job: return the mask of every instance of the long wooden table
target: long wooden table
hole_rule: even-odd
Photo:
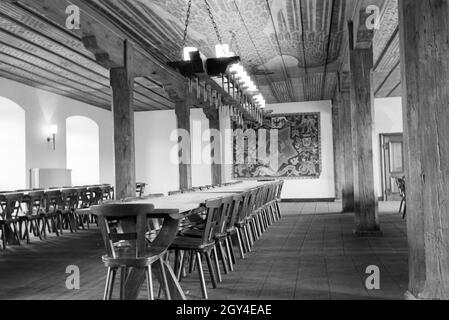
[[[146,216],[149,218],[155,218],[164,219],[162,228],[152,245],[167,250],[176,237],[178,230],[180,220],[192,213],[200,211],[204,205],[206,201],[248,191],[256,187],[264,185],[271,182],[245,182],[240,184],[211,189],[204,191],[200,191],[156,198],[138,199],[131,201],[131,203],[142,204],[153,204],[154,210]],[[144,270],[132,269],[125,284],[125,299],[136,299],[140,291],[142,285],[146,279]],[[168,261],[163,262],[166,272],[170,294],[170,298],[178,300],[186,300],[185,295]],[[159,264],[156,264],[155,274],[161,282]]]

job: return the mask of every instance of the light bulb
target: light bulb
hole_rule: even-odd
[[[229,49],[229,45],[227,44],[219,44],[215,46],[216,54],[216,58],[222,58],[229,57],[230,55]]]
[[[190,53],[193,52],[195,52],[199,50],[195,47],[185,47],[183,50],[183,60],[186,61],[190,61]]]
[[[51,125],[49,129],[51,135],[56,135],[58,132],[58,126],[56,125]]]

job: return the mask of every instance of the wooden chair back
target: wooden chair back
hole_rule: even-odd
[[[88,187],[87,189],[89,200],[89,204],[90,206],[97,205],[101,204],[101,203],[103,200],[103,190],[101,187],[95,186],[93,187]]]
[[[58,209],[59,211],[61,207],[61,191],[59,190],[53,190],[49,191],[46,191],[44,195],[44,205],[45,213],[52,214],[57,213]]]
[[[140,198],[141,197],[143,196],[147,185],[146,183],[136,183],[136,196]]]
[[[202,239],[203,244],[209,244],[214,242],[214,239],[218,233],[219,225],[223,207],[221,198],[213,199],[206,201],[205,206],[207,212],[204,231]]]
[[[147,219],[147,215],[154,211],[154,206],[150,204],[139,204],[124,203],[120,204],[111,204],[94,206],[90,208],[91,212],[97,217],[102,236],[108,256],[115,259],[120,258],[120,248],[125,246],[128,252],[134,253],[135,258],[144,257],[147,245],[146,235]],[[118,244],[123,245],[119,248]]]
[[[237,221],[239,217],[240,212],[242,209],[243,205],[243,201],[242,201],[244,197],[242,194],[238,194],[234,196],[233,197],[233,201],[232,206],[231,213],[229,216],[226,227],[227,230],[233,228]]]
[[[22,194],[24,193],[10,193],[6,194],[0,195],[0,202],[2,203],[1,208],[2,206],[1,214],[2,220],[9,220],[17,218],[21,209],[22,200],[24,195]]]
[[[87,188],[85,187],[78,187],[73,189],[77,190],[76,191],[78,195],[78,199],[76,207],[78,209],[88,208],[90,205],[89,193]]]
[[[45,192],[43,190],[41,191],[35,191],[29,192],[27,196],[26,197],[26,203],[28,208],[28,214],[31,215],[39,216],[43,208],[44,204],[44,196]]]
[[[395,181],[399,191],[399,193],[402,199],[405,199],[406,197],[406,192],[405,177],[401,178],[397,177],[396,176]]]
[[[113,195],[113,190],[114,190],[112,186],[108,185],[104,185],[100,186],[102,198],[101,201],[107,200],[111,200],[114,198]]]
[[[217,233],[219,235],[225,235],[228,225],[229,220],[232,214],[233,204],[234,198],[233,196],[229,196],[227,197],[223,197],[222,200],[222,204],[221,211]]]
[[[77,208],[79,199],[79,195],[77,189],[62,189],[61,192],[61,209],[67,211],[74,210]]]
[[[284,183],[284,180],[280,180],[278,183],[277,194],[276,198],[278,199],[276,200],[281,200],[282,195],[282,191]]]
[[[251,204],[254,198],[255,193],[258,189],[254,188],[249,191],[242,194],[242,203],[241,208],[239,212],[238,218],[236,222],[242,223],[244,222],[246,217],[249,216]]]

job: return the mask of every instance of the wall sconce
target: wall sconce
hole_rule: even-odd
[[[51,125],[49,129],[50,135],[53,137],[48,137],[47,140],[48,142],[52,141],[53,146],[53,150],[55,150],[55,141],[56,135],[58,132],[58,126],[56,125]]]

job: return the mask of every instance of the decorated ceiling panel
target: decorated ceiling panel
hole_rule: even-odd
[[[354,18],[361,0],[207,0],[214,21],[221,37],[242,60],[243,65],[250,73],[268,103],[276,103],[332,99],[336,90],[339,71],[346,71],[347,49],[346,20]],[[95,56],[84,47],[80,37],[66,28],[62,20],[57,24],[50,14],[58,14],[60,0],[46,0],[44,8],[40,1],[28,0],[0,1],[0,76],[5,77],[83,101],[106,109],[110,108],[109,72],[95,61]],[[158,60],[163,63],[181,59],[182,44],[188,0],[78,0],[91,13],[112,22]],[[398,27],[397,0],[374,0],[380,5],[382,14],[380,28],[376,30],[374,39],[375,85],[376,97],[389,96],[400,93],[399,36]],[[186,45],[198,47],[207,57],[215,57],[215,45],[219,42],[204,0],[193,0]],[[173,103],[159,82],[149,77],[136,80],[135,103],[136,110],[173,109]],[[56,9],[47,11],[47,6],[52,6],[53,1]]]
[[[209,14],[204,0],[192,0],[192,5],[187,36],[186,46],[194,46],[200,49],[202,53],[209,57],[215,56],[215,45],[219,43],[212,21],[215,21],[224,44],[229,44],[232,51],[241,57],[244,67],[254,75],[263,75],[266,79],[265,84],[257,83],[268,102],[282,102],[299,101],[302,97],[317,96],[313,94],[294,94],[299,89],[293,87],[291,79],[298,78],[295,83],[302,86],[301,80],[309,68],[323,67],[337,60],[341,55],[345,23],[346,1],[340,0],[208,0],[213,18]],[[103,8],[123,14],[130,24],[146,26],[142,31],[155,43],[168,60],[181,59],[182,41],[185,24],[188,0],[137,0],[133,1],[107,0],[97,0]],[[331,99],[335,88],[323,92],[318,98]],[[269,78],[277,75],[282,75],[282,80]],[[325,82],[316,84],[327,89]]]

